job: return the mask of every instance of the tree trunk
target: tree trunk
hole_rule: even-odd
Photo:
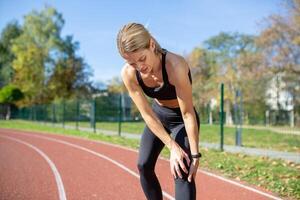
[[[230,101],[228,100],[227,99],[225,105],[226,119],[226,125],[232,125],[233,123],[232,116],[230,108]]]
[[[210,102],[208,104],[208,115],[209,113],[208,117],[208,121],[211,126],[213,123],[213,119],[212,106],[211,99]]]
[[[6,120],[10,120],[11,114],[11,108],[10,104],[6,104],[7,110],[6,116]]]
[[[290,127],[293,128],[294,128],[295,125],[294,120],[294,110],[293,108],[290,112]]]
[[[211,109],[209,112],[209,124],[212,125],[213,123],[213,117]]]

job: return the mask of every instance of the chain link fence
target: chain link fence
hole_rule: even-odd
[[[118,130],[120,135],[121,123],[126,122],[135,122],[142,121],[141,116],[133,102],[127,94],[115,94],[103,93],[92,99],[63,100],[47,105],[37,105],[21,108],[11,107],[11,118],[29,120],[57,124],[64,126],[87,127],[87,128],[100,129],[106,127],[101,127],[101,123],[107,122],[111,122],[110,126],[115,126],[112,130]],[[261,103],[251,104],[243,101],[242,94],[238,94],[235,98],[234,96],[231,101],[224,99],[224,119],[225,127],[235,127],[237,131],[241,132],[243,128],[248,128],[263,129],[286,134],[300,134],[300,109],[296,107],[290,110],[282,109],[274,109]],[[220,102],[216,101],[211,101],[208,105],[202,106],[194,105],[200,116],[201,124],[216,125],[220,125]],[[5,106],[1,104],[0,108],[1,118],[5,120]]]
[[[19,119],[28,120],[47,123],[51,123],[54,125],[60,124],[63,126],[74,126],[78,129],[79,127],[86,128],[94,128],[92,129],[101,128],[95,125],[107,122],[115,122],[110,125],[120,127],[120,123],[124,122],[135,121],[142,121],[139,113],[134,111],[133,105],[131,100],[129,96],[124,94],[111,94],[105,93],[92,99],[86,99],[64,100],[58,101],[54,103],[45,105],[36,105],[28,107],[25,107],[13,110],[11,117],[13,119]],[[5,110],[2,106],[0,109],[1,113],[5,113]],[[121,130],[118,128],[120,133]]]

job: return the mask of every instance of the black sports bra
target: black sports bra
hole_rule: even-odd
[[[167,49],[163,49],[162,58],[162,71],[163,81],[163,85],[159,87],[149,87],[145,85],[142,79],[141,75],[137,70],[136,72],[136,76],[139,83],[139,84],[146,95],[150,97],[155,98],[159,100],[167,100],[176,99],[177,97],[176,93],[175,86],[169,83],[168,78],[168,77],[165,65],[165,58],[167,53]],[[188,74],[190,82],[192,85],[191,71],[190,73],[190,69]]]

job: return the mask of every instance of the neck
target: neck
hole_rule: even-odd
[[[155,66],[152,71],[152,73],[153,75],[160,74],[160,72],[162,68],[162,54],[160,54],[156,56]]]

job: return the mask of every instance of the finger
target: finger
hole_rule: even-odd
[[[179,177],[182,178],[182,175],[180,169],[178,165],[175,165],[176,172]]]
[[[191,182],[192,181],[193,173],[194,175],[193,171],[194,173],[193,166],[191,166],[188,177],[188,182]]]
[[[189,167],[190,164],[190,159],[187,153],[184,153],[185,158]]]
[[[188,182],[192,182],[193,175],[193,171],[192,167],[191,167],[188,177]]]
[[[188,171],[183,161],[181,160],[180,159],[179,164],[180,166],[183,171],[184,171],[187,175]]]
[[[189,174],[188,178],[188,182],[191,182],[192,180],[193,175],[191,174]]]
[[[170,167],[171,173],[174,178],[175,180],[176,178],[176,174],[174,169],[174,165],[172,164],[170,164]]]

